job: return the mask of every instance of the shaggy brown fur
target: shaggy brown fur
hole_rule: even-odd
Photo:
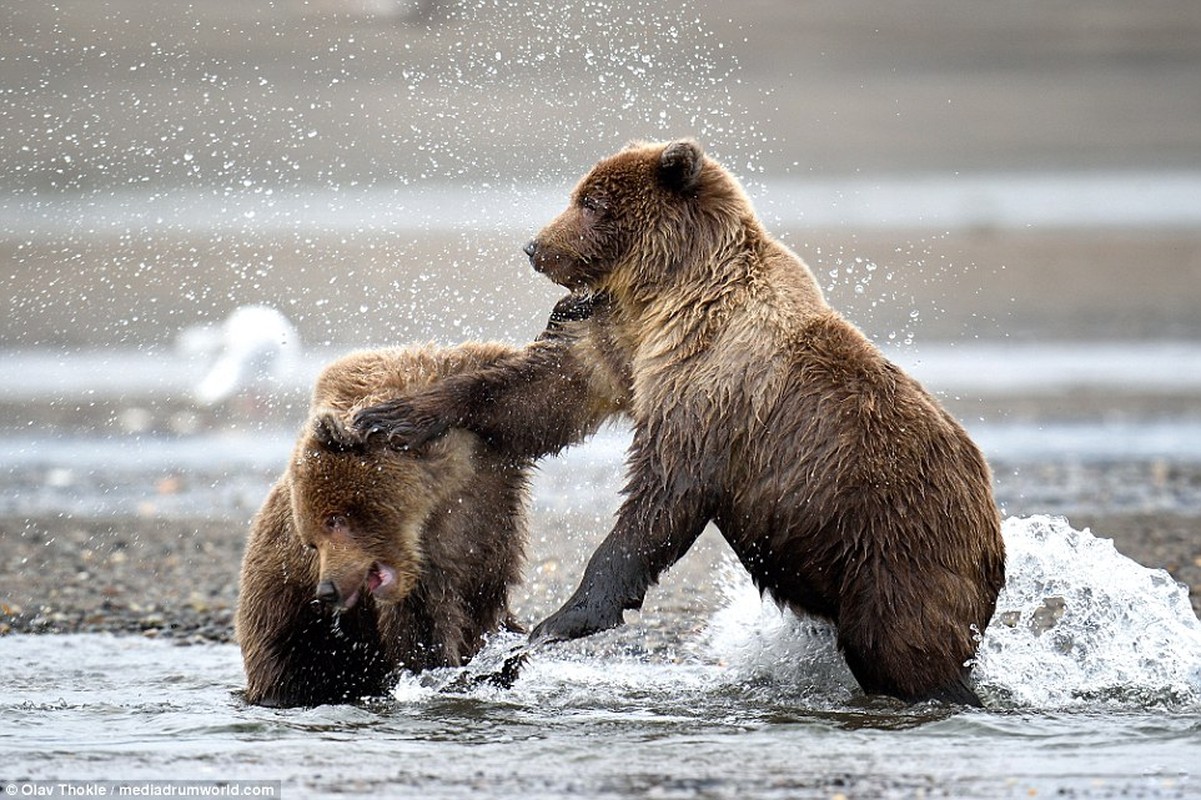
[[[628,411],[634,424],[626,497],[614,529],[590,560],[579,588],[565,605],[535,630],[533,641],[575,638],[621,624],[623,609],[639,607],[650,584],[687,551],[709,521],[714,521],[760,588],[794,609],[834,619],[842,651],[863,689],[912,701],[930,698],[976,704],[967,669],[1004,579],[1004,551],[988,466],[968,435],[921,386],[892,364],[853,326],[829,307],[804,262],[764,230],[737,181],[689,140],[663,145],[638,144],[598,163],[576,186],[569,207],[526,247],[534,267],[576,295],[561,304],[547,336],[519,356],[473,375],[458,376],[426,393],[361,413],[355,425],[404,441],[419,442],[455,423],[497,437],[518,429],[527,456],[567,444],[597,412]]]
[[[469,344],[455,348],[366,351],[348,356],[327,367],[316,384],[310,420],[302,432],[285,475],[277,482],[253,523],[243,563],[236,624],[247,676],[246,700],[253,704],[288,706],[343,702],[387,691],[398,670],[462,665],[478,651],[485,634],[508,624],[508,590],[520,580],[525,533],[526,463],[496,453],[473,434],[458,430],[416,451],[398,451],[379,442],[363,444],[346,430],[347,419],[359,408],[431,385],[449,375],[479,369],[515,352],[500,345]]]

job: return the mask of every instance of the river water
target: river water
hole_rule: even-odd
[[[1102,531],[1078,530],[1060,516],[1010,516],[1005,523],[1010,578],[972,673],[987,710],[910,707],[858,695],[825,625],[785,615],[755,592],[741,571],[718,558],[717,597],[685,614],[691,579],[702,573],[695,551],[673,574],[676,599],[649,625],[645,616],[620,631],[535,653],[510,691],[471,682],[500,663],[517,641],[499,638],[467,669],[403,678],[390,699],[369,704],[283,711],[248,707],[238,698],[243,679],[237,647],[101,635],[0,636],[0,782],[18,795],[44,785],[29,781],[276,780],[285,796],[788,798],[801,797],[1201,797],[1201,628],[1184,591],[1165,571],[1148,569],[1119,554]],[[191,355],[164,345],[143,346],[23,347],[4,351],[6,379],[0,389],[0,511],[8,519],[227,520],[242,529],[286,460],[316,370],[340,352],[337,345],[312,345],[272,381],[273,404],[198,411],[188,398],[204,367]],[[1201,466],[1201,350],[1194,341],[959,341],[892,348],[888,354],[952,405],[994,465],[1004,513],[1146,511],[1198,515],[1201,482],[1126,482],[1123,466],[1196,475]],[[600,531],[615,503],[627,433],[617,427],[542,467],[534,486],[535,534],[554,529],[546,519],[582,514]],[[535,549],[572,572],[586,546],[570,533],[561,540],[538,539]],[[1051,463],[1077,470],[1073,486],[1039,484],[1040,468]],[[181,490],[161,491],[163,475],[185,475]],[[66,304],[72,321],[87,308]],[[1012,405],[1039,413],[996,412]],[[1100,397],[1108,413],[1090,413]]]
[[[512,689],[463,688],[462,674],[492,669],[516,642],[495,640],[472,667],[404,678],[387,702],[285,711],[248,707],[239,698],[240,658],[234,645],[178,646],[131,636],[11,636],[0,639],[5,674],[0,745],[8,780],[279,780],[284,796],[557,797],[977,797],[984,796],[1191,797],[1201,793],[1197,768],[1201,744],[1201,628],[1182,590],[1161,571],[1147,570],[1113,551],[1112,545],[1053,517],[1007,520],[1011,578],[985,638],[974,676],[988,710],[903,705],[859,697],[824,625],[781,614],[732,569],[723,580],[723,605],[701,630],[673,631],[673,646],[648,653],[600,642],[536,653]]]
[[[1103,532],[1078,531],[1063,517],[1031,516],[1005,520],[1010,577],[972,673],[987,710],[913,706],[859,696],[824,624],[783,614],[728,559],[719,564],[712,609],[701,616],[669,615],[652,630],[636,620],[620,631],[534,653],[511,690],[472,682],[498,666],[518,640],[498,637],[470,667],[403,678],[391,698],[368,704],[285,711],[248,707],[238,697],[243,680],[237,647],[92,634],[0,637],[3,693],[0,697],[0,777],[19,793],[41,781],[277,780],[283,796],[780,798],[813,797],[1193,797],[1201,794],[1201,628],[1184,590],[1164,571],[1145,568],[1117,552]],[[166,468],[208,476],[177,495],[153,497],[161,516],[243,515],[256,506],[291,445],[292,430],[278,426],[187,433],[137,432],[135,413],[103,430],[11,431],[0,442],[0,460],[12,490],[2,511],[16,517],[52,514],[119,517]],[[996,464],[1043,463],[1061,448],[1083,461],[1159,459],[1190,467],[1201,452],[1195,419],[1120,419],[1119,423],[974,422],[973,432]],[[123,376],[119,386],[85,379],[95,403],[124,392],[176,392],[189,373],[143,354],[104,353],[105,364],[122,361],[121,369],[95,369],[95,356],[12,354],[18,376],[3,393],[10,409],[37,392],[70,395],[83,373]],[[540,510],[612,508],[627,434],[615,428],[542,468],[532,502]],[[1196,351],[1167,343],[1095,354],[1097,368],[1081,379],[1055,370],[1055,348],[1024,354],[1053,373],[1106,392],[1130,379],[1164,384],[1166,392],[1193,392],[1195,372],[1165,369],[1160,360],[1187,364]],[[946,391],[979,391],[989,378],[988,350],[945,352],[933,347],[907,365]],[[1199,498],[1176,497],[1190,511]],[[38,377],[42,362],[60,364]]]

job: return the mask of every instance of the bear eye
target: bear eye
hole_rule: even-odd
[[[334,531],[348,527],[348,518],[342,514],[330,514],[325,517],[324,524],[325,528],[330,531]]]
[[[599,212],[602,208],[602,203],[595,196],[589,195],[581,196],[579,203],[581,207],[585,210],[592,212]]]

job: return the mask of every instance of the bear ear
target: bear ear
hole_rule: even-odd
[[[355,430],[346,424],[337,412],[332,410],[323,410],[315,415],[312,425],[312,431],[316,440],[322,447],[331,452],[346,452],[363,449],[365,443]]]
[[[660,157],[660,178],[665,186],[677,192],[691,192],[699,183],[703,161],[703,152],[699,144],[692,140],[681,140],[667,144]]]

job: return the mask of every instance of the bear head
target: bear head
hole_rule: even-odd
[[[297,446],[290,469],[293,522],[300,542],[315,554],[318,576],[315,597],[334,611],[346,611],[369,594],[376,602],[398,603],[410,594],[418,583],[423,567],[422,535],[424,527],[434,509],[466,482],[472,473],[473,436],[457,430],[415,451],[393,449],[378,440],[363,442],[351,431],[344,412],[325,410],[317,413]]]
[[[635,143],[596,164],[573,190],[568,207],[545,227],[524,249],[536,270],[571,290],[649,291],[708,261],[739,234],[745,222],[754,219],[750,204],[734,177],[705,155],[695,140],[680,140],[664,144]]]

